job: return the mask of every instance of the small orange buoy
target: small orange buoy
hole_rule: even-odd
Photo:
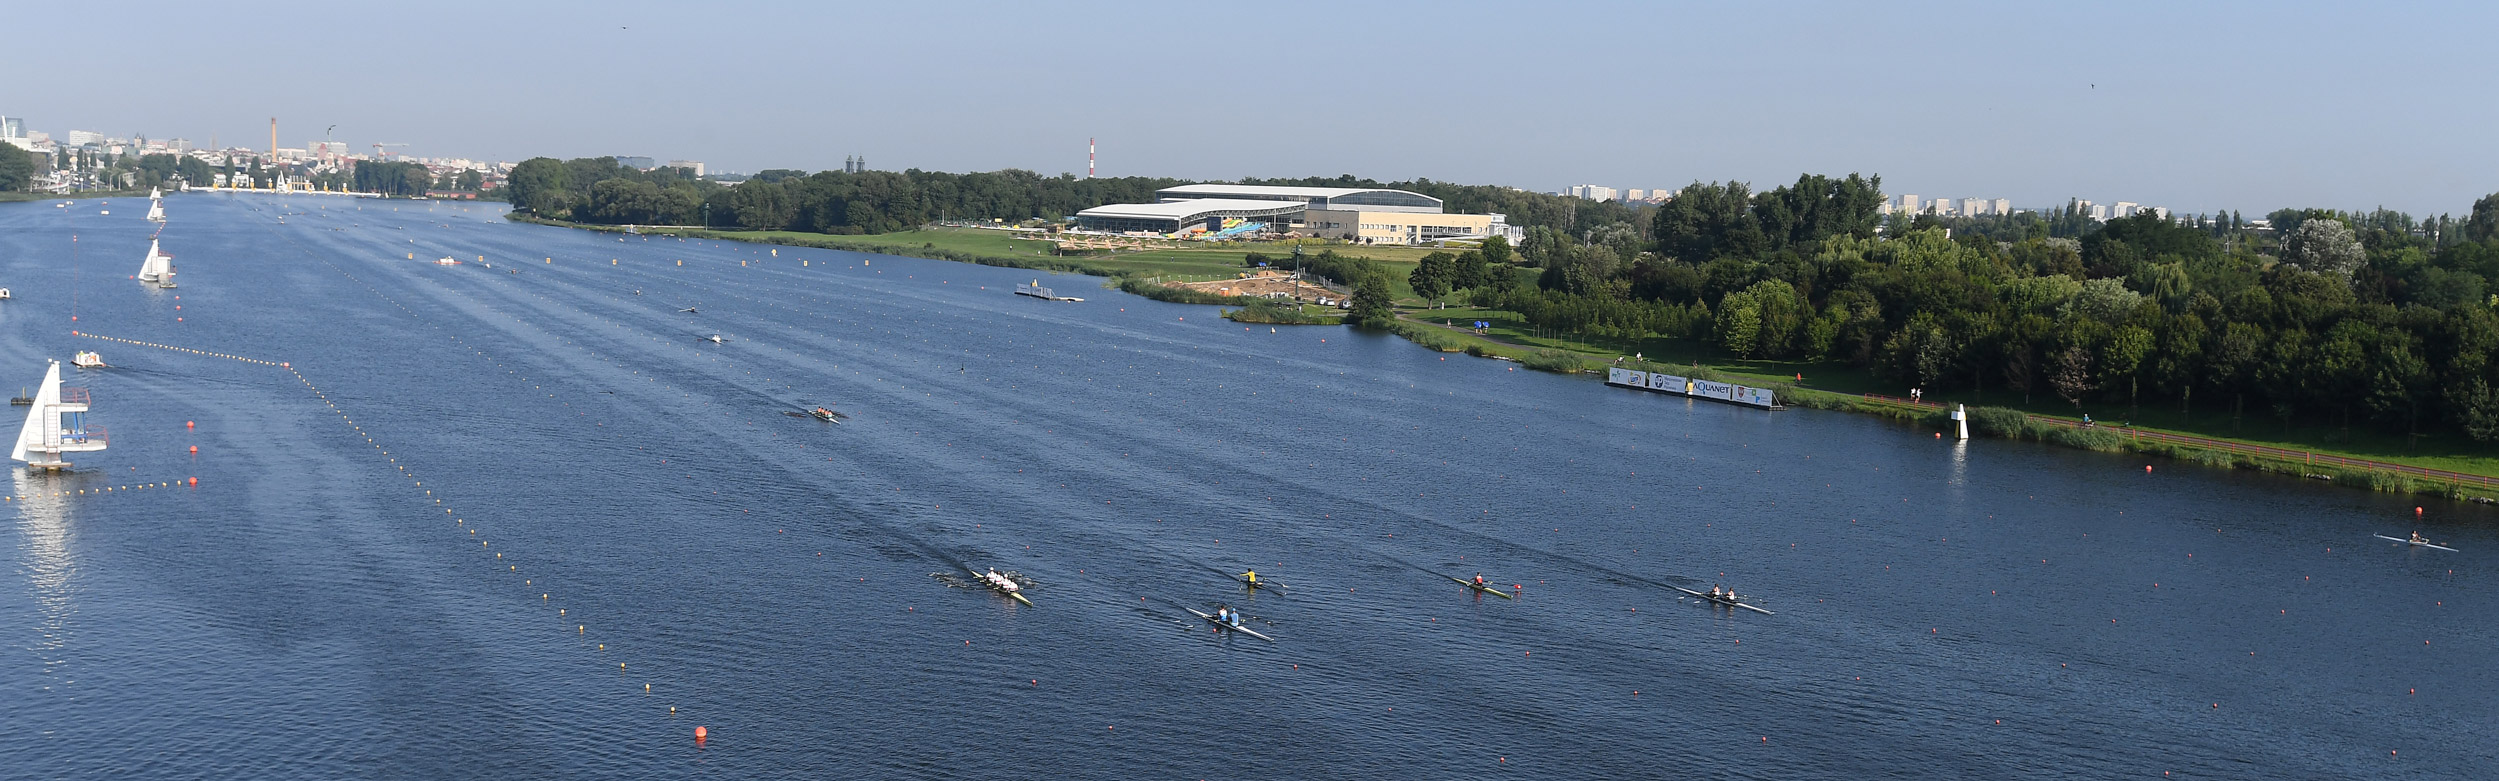
[[[189,477],[188,480],[188,484],[192,486],[197,486],[197,477]]]
[[[707,727],[703,726],[699,726],[695,728],[694,734],[697,740],[702,741],[707,739],[708,733]]]
[[[195,445],[189,447],[189,452],[193,454],[198,454],[198,447]]]
[[[196,425],[194,421],[186,421],[186,429],[195,429]]]

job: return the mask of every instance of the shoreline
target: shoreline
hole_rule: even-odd
[[[2499,504],[2499,475],[2407,465],[2329,449],[2306,449],[2147,427],[2080,427],[2081,421],[1975,404],[1968,407],[1974,437],[2036,442],[2106,453],[2135,453],[2210,468],[2270,472],[2366,490],[2434,496],[2462,503]],[[1398,323],[1386,331],[1429,349],[1513,362],[1532,368],[1602,382],[1606,367],[1669,371],[1704,379],[1738,381],[1774,390],[1780,403],[1789,407],[1872,415],[1942,430],[1951,429],[1950,410],[1934,402],[1918,404],[1876,396],[1799,387],[1790,379],[1749,374],[1710,364],[1686,366],[1623,359],[1591,351],[1520,344],[1452,326],[1433,324],[1417,317],[1435,310],[1397,307]],[[639,234],[860,252],[1104,277],[1103,286],[1170,303],[1241,307],[1253,300],[1205,301],[1159,297],[1135,289],[1146,286],[1134,273],[1084,261],[1089,257],[987,255],[935,247],[839,240],[807,241],[806,237],[741,235],[756,232],[695,228],[666,228]],[[575,223],[508,213],[509,221],[622,234],[626,227]],[[2440,481],[2415,477],[2417,471],[2460,476],[2464,480]],[[1281,325],[1344,325],[1340,323],[1277,324]]]
[[[144,198],[148,196],[148,191],[132,190],[117,190],[113,191],[91,191],[68,195],[25,192],[0,192],[0,203],[49,201],[54,200],[72,201],[117,198]]]

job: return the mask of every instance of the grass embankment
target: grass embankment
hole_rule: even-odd
[[[2110,452],[2140,452],[2208,465],[2328,477],[2341,484],[2393,491],[2456,494],[2449,486],[2381,470],[2346,469],[2298,459],[2225,450],[2229,447],[2274,448],[2499,478],[2499,448],[2471,441],[2457,432],[2440,430],[2415,438],[2320,422],[2234,416],[2224,412],[2090,403],[2079,408],[2042,393],[2026,399],[2018,391],[1980,391],[1927,395],[1930,403],[1971,406],[1974,432]],[[1906,390],[1875,378],[1869,372],[1834,361],[1776,361],[1730,358],[1692,340],[1615,338],[1537,329],[1508,311],[1453,307],[1406,311],[1409,318],[1463,325],[1477,320],[1490,321],[1489,338],[1518,345],[1505,353],[1515,358],[1525,348],[1567,352],[1577,363],[1551,359],[1541,363],[1559,371],[1600,370],[1622,357],[1627,365],[1775,389],[1785,405],[1883,415],[1944,429],[1951,425],[1943,408],[1864,398],[1868,393],[1905,397]],[[2211,439],[2220,447],[2197,447],[2131,435],[2134,431]],[[2071,426],[2086,411],[2104,425],[2086,429]],[[2469,486],[2460,498],[2493,495]],[[1976,421],[1983,408],[1996,423]]]
[[[2309,421],[2099,404],[2079,410],[2042,392],[2026,400],[2017,391],[1982,391],[1928,395],[1929,402],[1972,405],[1974,432],[2110,452],[2142,452],[2208,465],[2330,477],[2340,485],[2455,495],[2446,485],[2373,470],[2348,471],[2292,459],[2188,447],[2128,435],[2126,427],[2070,428],[2047,421],[2072,421],[2086,410],[2105,423],[2130,423],[2135,430],[2203,437],[2228,445],[2286,449],[2499,478],[2499,449],[2469,441],[2457,432],[2441,430],[2416,439]],[[1838,361],[1770,361],[1728,357],[1693,339],[1627,339],[1538,329],[1513,312],[1465,307],[1425,308],[1406,285],[1403,265],[1416,262],[1428,249],[1335,246],[1338,252],[1391,263],[1392,288],[1404,305],[1395,332],[1430,349],[1511,360],[1533,368],[1566,373],[1599,372],[1622,357],[1629,366],[1773,389],[1790,406],[1874,414],[1942,429],[1950,425],[1942,409],[1871,399],[1863,394],[1905,395],[1906,390]],[[1147,281],[1158,277],[1197,281],[1237,277],[1246,254],[1289,255],[1290,248],[1267,244],[1229,244],[1080,256],[1054,256],[1047,244],[995,230],[943,228],[868,236],[846,236],[784,231],[667,230],[666,235],[857,251],[1114,277],[1121,290],[1167,301],[1242,307],[1225,315],[1241,322],[1274,322],[1249,313],[1255,300],[1169,288]],[[622,226],[579,225],[515,215],[514,220],[621,233]],[[1463,330],[1476,319],[1491,323],[1482,336]],[[2486,497],[2492,493],[2468,487],[2462,497]]]
[[[1270,299],[1254,299],[1241,309],[1223,311],[1221,315],[1236,322],[1277,325],[1341,325],[1344,321],[1342,310],[1303,303],[1287,303]]]
[[[136,190],[119,190],[117,191],[93,191],[65,195],[61,194],[25,192],[0,192],[0,202],[21,202],[55,200],[77,200],[123,198],[143,198],[148,195],[148,191]]]

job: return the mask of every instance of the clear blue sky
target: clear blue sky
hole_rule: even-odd
[[[2019,205],[2128,200],[2192,211],[2303,206],[2464,213],[2473,198],[2499,190],[2498,4],[2125,3],[1110,3],[1057,6],[1035,3],[206,3],[149,1],[103,9],[60,4],[13,10],[0,111],[56,135],[74,129],[266,146],[268,117],[279,117],[281,144],[300,147],[336,123],[338,140],[408,142],[410,154],[502,159],[630,154],[701,160],[719,169],[836,168],[852,153],[883,169],[1083,171],[1085,138],[1099,137],[1103,175],[1419,177],[1550,190],[1581,182],[1643,188],[1732,179],[1770,186],[1804,173],[1881,173],[1888,193],[2012,198]]]

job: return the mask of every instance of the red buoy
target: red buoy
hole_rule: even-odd
[[[707,740],[708,732],[707,727],[703,726],[697,726],[694,732],[696,740],[700,742]]]

